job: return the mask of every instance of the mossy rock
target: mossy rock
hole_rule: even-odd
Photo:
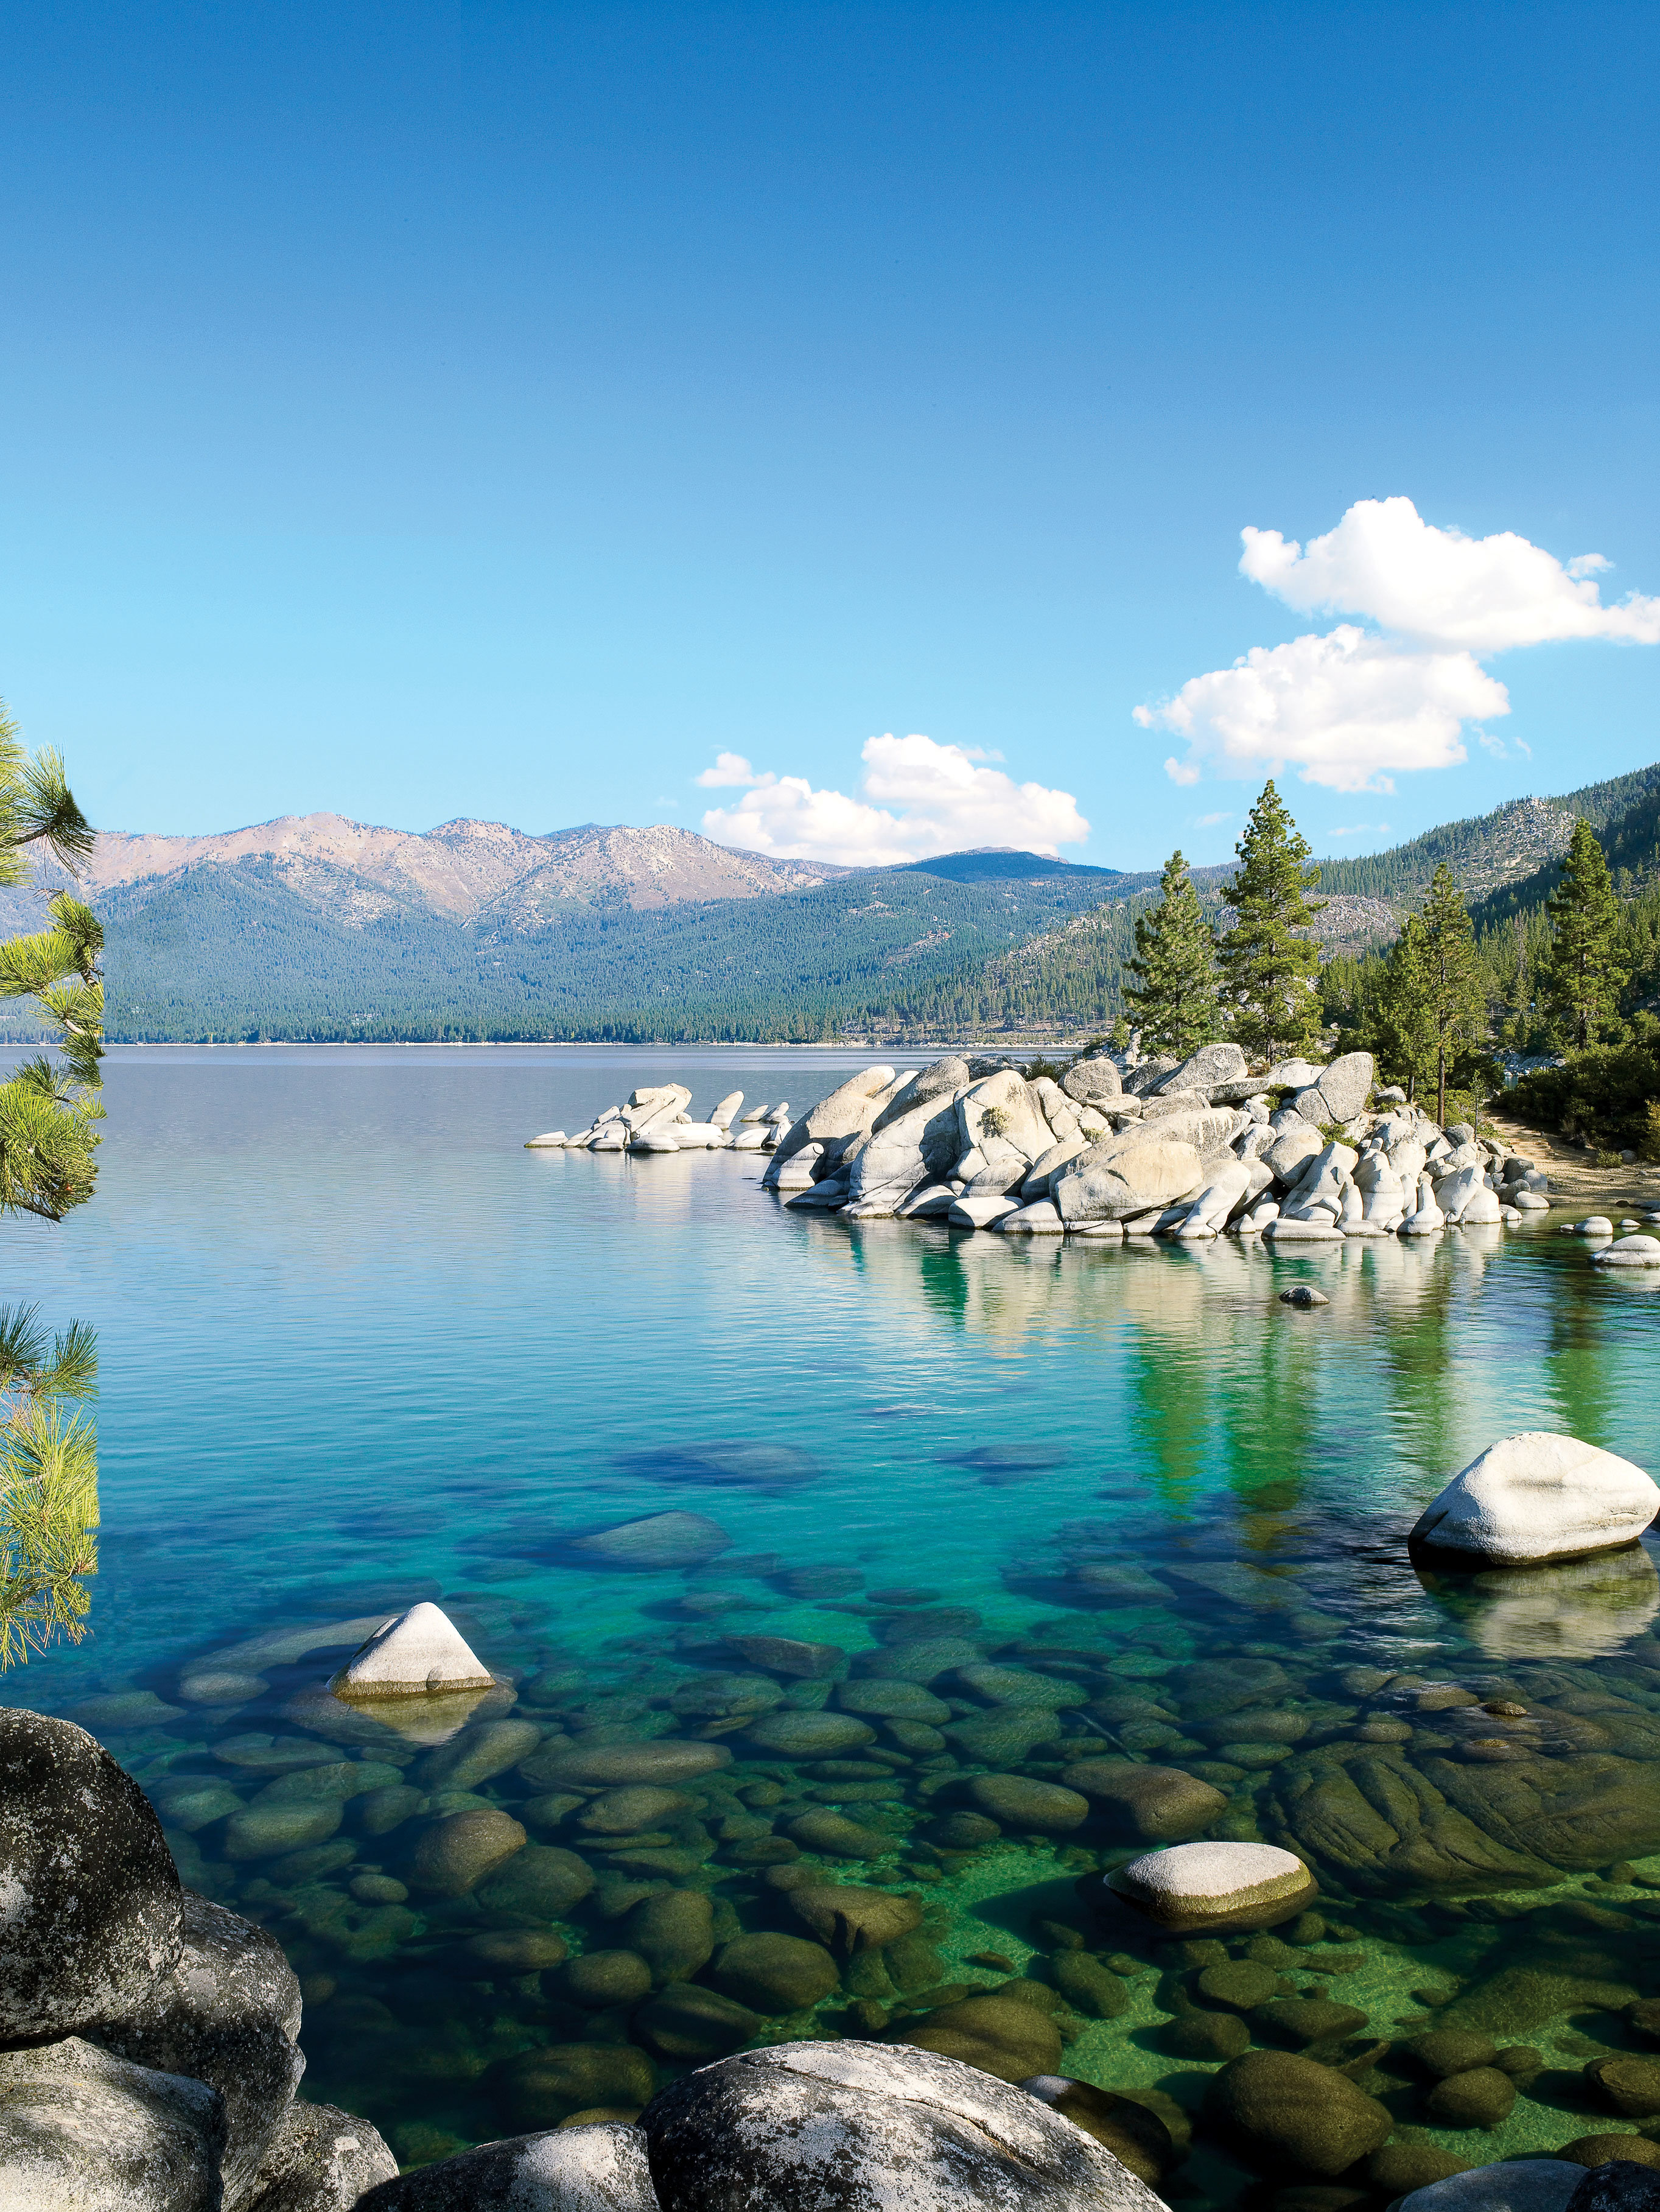
[[[1006,2081],[1018,2082],[1032,2075],[1054,2074],[1061,2058],[1062,2038],[1053,2021],[1033,2006],[997,1993],[946,2005],[930,2013],[924,2022],[904,2034],[902,2041],[966,2063]]]
[[[1015,1775],[985,1775],[974,1778],[969,1790],[979,1812],[1005,1827],[1021,1832],[1065,1833],[1077,1827],[1088,1817],[1090,1808],[1087,1796],[1058,1784]]]
[[[712,1901],[706,1891],[674,1889],[645,1898],[633,1907],[624,1923],[629,1946],[646,1961],[655,1982],[661,1984],[687,1981],[706,1964],[714,1950],[714,1916]]]
[[[1048,1966],[1056,1988],[1067,2002],[1085,2016],[1104,2020],[1119,2017],[1128,2009],[1129,1997],[1124,1980],[1086,1950],[1068,1948],[1052,1953]]]
[[[327,1840],[341,1826],[342,1806],[336,1799],[306,1804],[251,1805],[230,1816],[223,1835],[225,1856],[233,1863],[286,1856],[298,1849]]]
[[[1487,2038],[1473,2032],[1436,2031],[1412,2039],[1405,2047],[1427,2070],[1439,2078],[1478,2068],[1491,2067],[1498,2062],[1498,2047]]]
[[[1372,2190],[1386,2198],[1392,2198],[1471,2169],[1470,2163],[1427,2142],[1390,2143],[1372,2153],[1366,2162],[1366,2177]]]
[[[811,2008],[838,1988],[840,1978],[835,1960],[821,1944],[785,1934],[758,1933],[743,1935],[725,1945],[719,1953],[710,1977],[722,1994],[763,2014],[775,2016]]]
[[[553,2128],[571,2113],[601,2105],[639,2109],[656,2091],[657,2072],[648,2054],[633,2045],[580,2044],[539,2048],[518,2054],[498,2069],[494,2079],[500,2101],[510,2123],[518,2130]]]
[[[1250,2049],[1251,2035],[1245,2021],[1237,2014],[1195,2009],[1174,2018],[1162,2031],[1161,2040],[1166,2050],[1174,2056],[1210,2063],[1221,2063],[1236,2059]]]
[[[1578,2137],[1553,2154],[1556,2158],[1591,2168],[1618,2160],[1650,2166],[1660,2166],[1660,2145],[1634,2133],[1612,2132]]]
[[[1449,2075],[1439,2081],[1426,2100],[1426,2111],[1433,2124],[1444,2128],[1492,2128],[1503,2123],[1515,2106],[1517,2092],[1513,2079],[1495,2067],[1485,2066]]]
[[[894,1835],[853,1820],[827,1808],[809,1812],[791,1823],[788,1837],[802,1849],[826,1856],[864,1860],[883,1857],[896,1849],[899,1839]]]
[[[780,1711],[755,1723],[748,1730],[749,1740],[762,1750],[787,1758],[819,1759],[871,1743],[875,1740],[875,1731],[865,1722],[851,1714],[821,1711]]]
[[[593,1889],[594,1875],[585,1861],[571,1851],[548,1844],[527,1844],[476,1891],[479,1904],[492,1918],[511,1924],[539,1926],[564,1917]]]
[[[670,1983],[640,2006],[633,2016],[633,2033],[666,2060],[704,2062],[730,2054],[760,2033],[764,2023],[756,2013],[718,1991],[693,1984]]]
[[[1645,2057],[1621,2055],[1589,2062],[1584,2069],[1585,2078],[1603,2102],[1621,2117],[1640,2120],[1660,2114],[1660,2060]]]
[[[1300,2045],[1326,2042],[1352,2035],[1366,2028],[1367,2016],[1362,2010],[1326,1998],[1277,1998],[1255,2008],[1252,2016],[1280,2039]]]
[[[1245,2014],[1275,1998],[1280,1986],[1280,1977],[1271,1966],[1246,1960],[1209,1966],[1200,1972],[1195,1987],[1199,1996],[1208,2004]]]
[[[1166,1680],[1179,1701],[1183,1717],[1190,1722],[1215,1719],[1237,1712],[1248,1706],[1269,1704],[1291,1692],[1292,1685],[1283,1668],[1273,1661],[1230,1658],[1194,1662],[1177,1668]]]
[[[1178,2152],[1168,2129],[1154,2112],[1134,2100],[1083,2081],[1061,2077],[1035,2077],[1022,2084],[1103,2145],[1137,2178],[1155,2189],[1177,2160]]]
[[[568,1954],[565,1941],[551,1929],[506,1929],[485,1931],[469,1939],[461,1954],[465,1969],[489,1976],[506,1977],[537,1972],[563,1963]]]
[[[638,1952],[624,1948],[598,1949],[567,1962],[558,1978],[559,1994],[587,2008],[598,2010],[639,2003],[650,1993],[652,1979],[650,1967]]]
[[[1624,2012],[1637,2001],[1638,1992],[1626,1984],[1524,1966],[1502,1968],[1498,1973],[1466,1989],[1439,2014],[1443,2027],[1506,2033],[1541,2027],[1565,2015],[1593,2009]]]
[[[1205,2094],[1205,2113],[1218,2129],[1273,2171],[1287,2160],[1317,2176],[1333,2178],[1384,2143],[1394,2127],[1390,2112],[1341,2074],[1303,2057],[1279,2051],[1252,2051],[1230,2061],[1213,2077]]]

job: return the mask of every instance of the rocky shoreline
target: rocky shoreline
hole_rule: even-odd
[[[1396,1089],[1378,1089],[1372,1055],[1355,1052],[1324,1064],[1293,1059],[1253,1072],[1237,1045],[1206,1045],[1184,1061],[1100,1054],[1077,1060],[1057,1080],[1007,1062],[950,1054],[907,1077],[882,1064],[862,1071],[793,1120],[785,1103],[738,1116],[743,1094],[730,1093],[700,1123],[690,1118],[691,1092],[676,1085],[642,1087],[574,1136],[551,1131],[526,1147],[643,1152],[732,1149],[770,1153],[762,1183],[791,1206],[841,1213],[849,1219],[942,1219],[953,1228],[1090,1238],[1260,1237],[1288,1249],[1384,1236],[1431,1237],[1447,1230],[1508,1226],[1549,1208],[1548,1177],[1532,1158],[1458,1123],[1444,1129]],[[1596,1216],[1582,1226],[1606,1266],[1660,1266],[1660,1239]]]

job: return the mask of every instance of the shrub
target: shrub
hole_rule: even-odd
[[[1660,1020],[1639,1015],[1627,1040],[1572,1054],[1564,1065],[1536,1070],[1520,1080],[1506,1102],[1520,1119],[1539,1127],[1587,1137],[1596,1146],[1616,1153],[1625,1147],[1642,1152],[1660,1139],[1654,1110],[1660,1099]]]

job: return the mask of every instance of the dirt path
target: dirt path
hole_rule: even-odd
[[[1570,1206],[1617,1217],[1621,1213],[1639,1216],[1660,1206],[1660,1166],[1636,1165],[1600,1170],[1590,1164],[1590,1156],[1550,1135],[1491,1111],[1482,1115],[1481,1135],[1500,1140],[1533,1161],[1548,1175],[1552,1206]]]

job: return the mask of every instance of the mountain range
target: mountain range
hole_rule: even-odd
[[[1118,872],[1000,848],[951,854],[884,870],[861,870],[736,850],[674,825],[577,827],[535,836],[500,823],[460,819],[418,835],[316,813],[203,837],[105,832],[82,883],[108,933],[109,1031],[112,1041],[285,1038],[830,1038],[851,1030],[899,1036],[1019,1027],[1034,1033],[1100,1026],[1117,1012],[1119,969],[1133,948],[1133,921],[1156,893],[1157,872]],[[1656,845],[1659,765],[1554,799],[1521,799],[1376,855],[1323,861],[1318,937],[1330,950],[1355,951],[1392,937],[1445,860],[1469,897],[1506,910],[1542,896],[1578,815],[1584,815],[1628,870]],[[0,894],[0,928],[33,926],[38,894]],[[1215,899],[1232,865],[1194,870],[1203,898]]]

